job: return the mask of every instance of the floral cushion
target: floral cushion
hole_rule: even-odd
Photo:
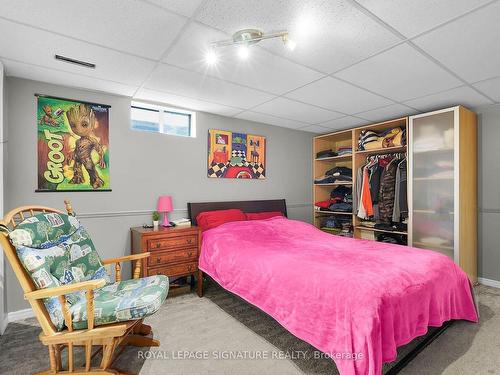
[[[76,218],[64,214],[44,213],[28,218],[18,225],[15,230],[9,233],[9,237],[17,252],[19,258],[24,267],[38,289],[49,288],[84,281],[104,278],[109,283],[109,278],[88,233]],[[43,300],[46,306],[52,321],[57,330],[61,330],[65,327],[60,304],[57,297],[50,297]],[[67,301],[71,305],[85,299],[83,291],[66,295]]]
[[[134,319],[139,319],[151,315],[157,311],[165,300],[167,296],[169,285],[168,278],[162,275],[159,275],[136,279],[127,280],[107,285],[94,291],[94,322],[95,326],[107,324]],[[85,299],[84,299],[70,306],[73,322],[74,329],[83,329],[87,328],[87,307]]]
[[[54,213],[41,213],[26,219],[18,225],[14,231],[9,234],[10,239],[13,245],[17,247],[21,245],[33,248],[44,248],[51,247],[63,241],[79,229],[81,225],[75,217],[69,215]]]

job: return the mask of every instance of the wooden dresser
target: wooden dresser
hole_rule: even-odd
[[[150,252],[151,256],[142,260],[142,276],[148,276],[161,274],[170,277],[195,275],[197,279],[197,294],[201,297],[203,293],[202,286],[202,272],[198,270],[198,262],[201,231],[197,226],[184,228],[167,228],[161,227],[157,229],[138,227],[131,228],[131,239],[132,253]]]

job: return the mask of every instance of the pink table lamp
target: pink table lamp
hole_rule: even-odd
[[[171,226],[168,219],[168,213],[172,211],[173,210],[172,201],[172,197],[170,196],[160,196],[158,200],[157,211],[159,212],[163,212],[164,214],[163,223],[162,221],[162,226],[167,227]]]

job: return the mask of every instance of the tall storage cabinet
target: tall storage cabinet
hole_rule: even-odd
[[[408,242],[410,246],[438,251],[452,258],[468,275],[472,282],[477,282],[477,133],[476,114],[463,107],[455,107],[409,117],[408,150],[408,193],[409,217]]]

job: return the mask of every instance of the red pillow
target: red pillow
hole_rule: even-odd
[[[204,231],[214,228],[228,222],[239,221],[246,220],[246,216],[241,210],[237,209],[230,209],[226,210],[220,210],[203,212],[197,215],[196,220],[199,227]]]
[[[271,212],[267,212],[249,213],[245,213],[246,217],[246,220],[259,220],[266,219],[279,216],[283,217],[284,216],[282,212],[277,211],[273,211]]]

